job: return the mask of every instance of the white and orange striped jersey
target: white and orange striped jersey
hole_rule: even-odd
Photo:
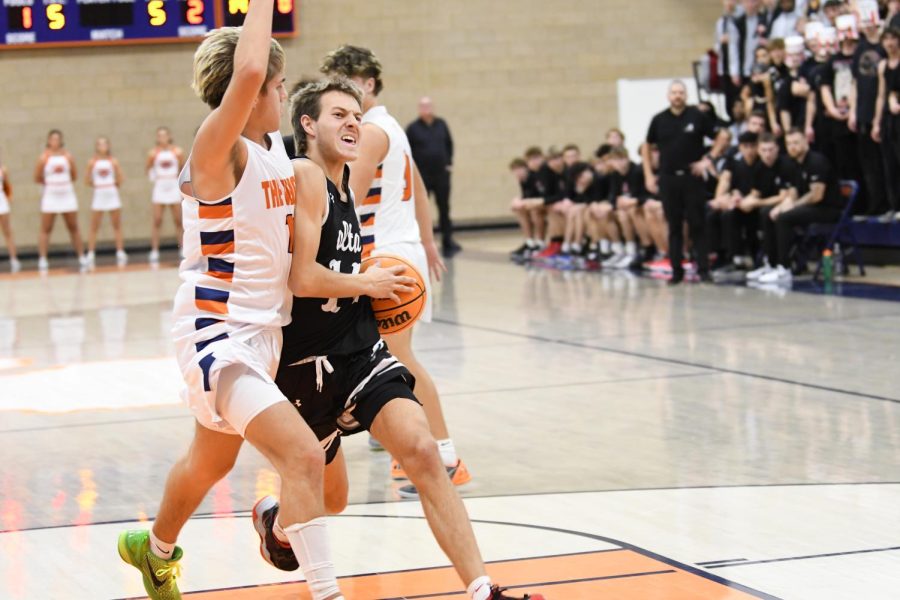
[[[388,153],[382,163],[377,167],[375,177],[365,198],[357,210],[360,220],[364,259],[376,249],[396,243],[421,243],[416,217],[413,178],[413,163],[411,149],[404,130],[384,106],[379,105],[367,110],[362,119],[362,124],[371,123],[384,131],[389,141]]]
[[[247,162],[241,179],[229,196],[216,200],[201,200],[185,192],[191,189],[189,160],[178,179],[183,198],[182,205],[184,232],[180,276],[183,281],[175,297],[173,329],[180,365],[187,365],[212,342],[231,338],[241,342],[266,329],[279,329],[290,321],[291,297],[287,283],[291,260],[295,195],[294,173],[279,132],[268,134],[272,145],[268,149],[242,137],[247,150]]]

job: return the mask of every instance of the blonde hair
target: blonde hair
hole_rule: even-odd
[[[302,116],[307,115],[315,122],[319,119],[321,112],[321,99],[327,92],[336,91],[352,96],[361,106],[363,93],[356,84],[345,77],[334,77],[324,80],[310,82],[298,89],[290,99],[290,109],[291,123],[294,135],[294,142],[297,156],[303,155],[308,152],[308,140],[306,132],[303,128],[301,122]]]
[[[320,71],[325,74],[334,75],[341,75],[348,78],[356,77],[375,78],[375,84],[373,92],[375,96],[379,95],[383,88],[382,73],[382,65],[370,49],[349,45],[344,45],[329,53],[324,59]]]
[[[234,68],[234,55],[241,31],[241,27],[222,27],[209,32],[194,54],[192,88],[205,103],[214,109],[220,105],[231,80]],[[275,39],[271,39],[266,79],[260,93],[265,93],[266,86],[274,76],[284,69],[285,59],[283,48]]]

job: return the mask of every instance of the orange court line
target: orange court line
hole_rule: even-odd
[[[606,597],[619,599],[662,600],[736,600],[755,598],[751,595],[659,561],[632,550],[616,550],[491,563],[486,566],[492,579],[502,585],[514,588],[510,593],[542,593],[547,599],[592,600]],[[426,597],[430,600],[463,600],[467,597],[455,572],[451,567],[434,568],[339,578],[341,589],[347,600],[369,600]],[[305,583],[286,583],[253,587],[183,594],[193,600],[293,600],[310,598]]]

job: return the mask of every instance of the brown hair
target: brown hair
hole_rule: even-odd
[[[319,81],[310,82],[296,91],[290,99],[290,113],[297,156],[306,154],[308,150],[308,141],[306,132],[300,123],[302,116],[307,115],[314,121],[319,119],[321,112],[321,99],[327,92],[336,91],[352,96],[361,106],[362,100],[362,92],[355,83],[344,77],[335,77]]]
[[[533,146],[526,149],[524,154],[525,158],[529,159],[537,157],[543,157],[544,154],[541,148],[537,146]]]
[[[358,77],[375,79],[374,95],[379,95],[383,88],[382,73],[382,65],[370,49],[349,45],[343,45],[325,56],[320,71],[325,74],[341,75],[347,78]]]
[[[519,168],[527,168],[527,164],[525,160],[519,157],[515,157],[509,164],[509,169],[511,170]]]
[[[212,109],[219,107],[233,75],[235,50],[237,46],[241,29],[237,27],[222,27],[209,32],[196,51],[194,57],[192,87],[201,99]],[[282,47],[276,40],[271,39],[266,78],[260,93],[265,93],[266,86],[274,76],[284,69],[285,57]]]

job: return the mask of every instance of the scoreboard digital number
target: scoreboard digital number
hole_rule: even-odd
[[[273,14],[273,36],[279,37],[295,36],[295,20],[294,16],[295,6],[294,0],[275,0]],[[241,26],[249,8],[249,0],[220,0],[223,5],[224,22],[222,24],[226,26]]]
[[[159,43],[197,40],[210,30],[224,25],[241,26],[249,8],[249,0],[2,0],[3,9],[0,13],[0,49],[147,43]],[[295,35],[295,0],[275,0],[273,21],[273,34],[281,37]]]

